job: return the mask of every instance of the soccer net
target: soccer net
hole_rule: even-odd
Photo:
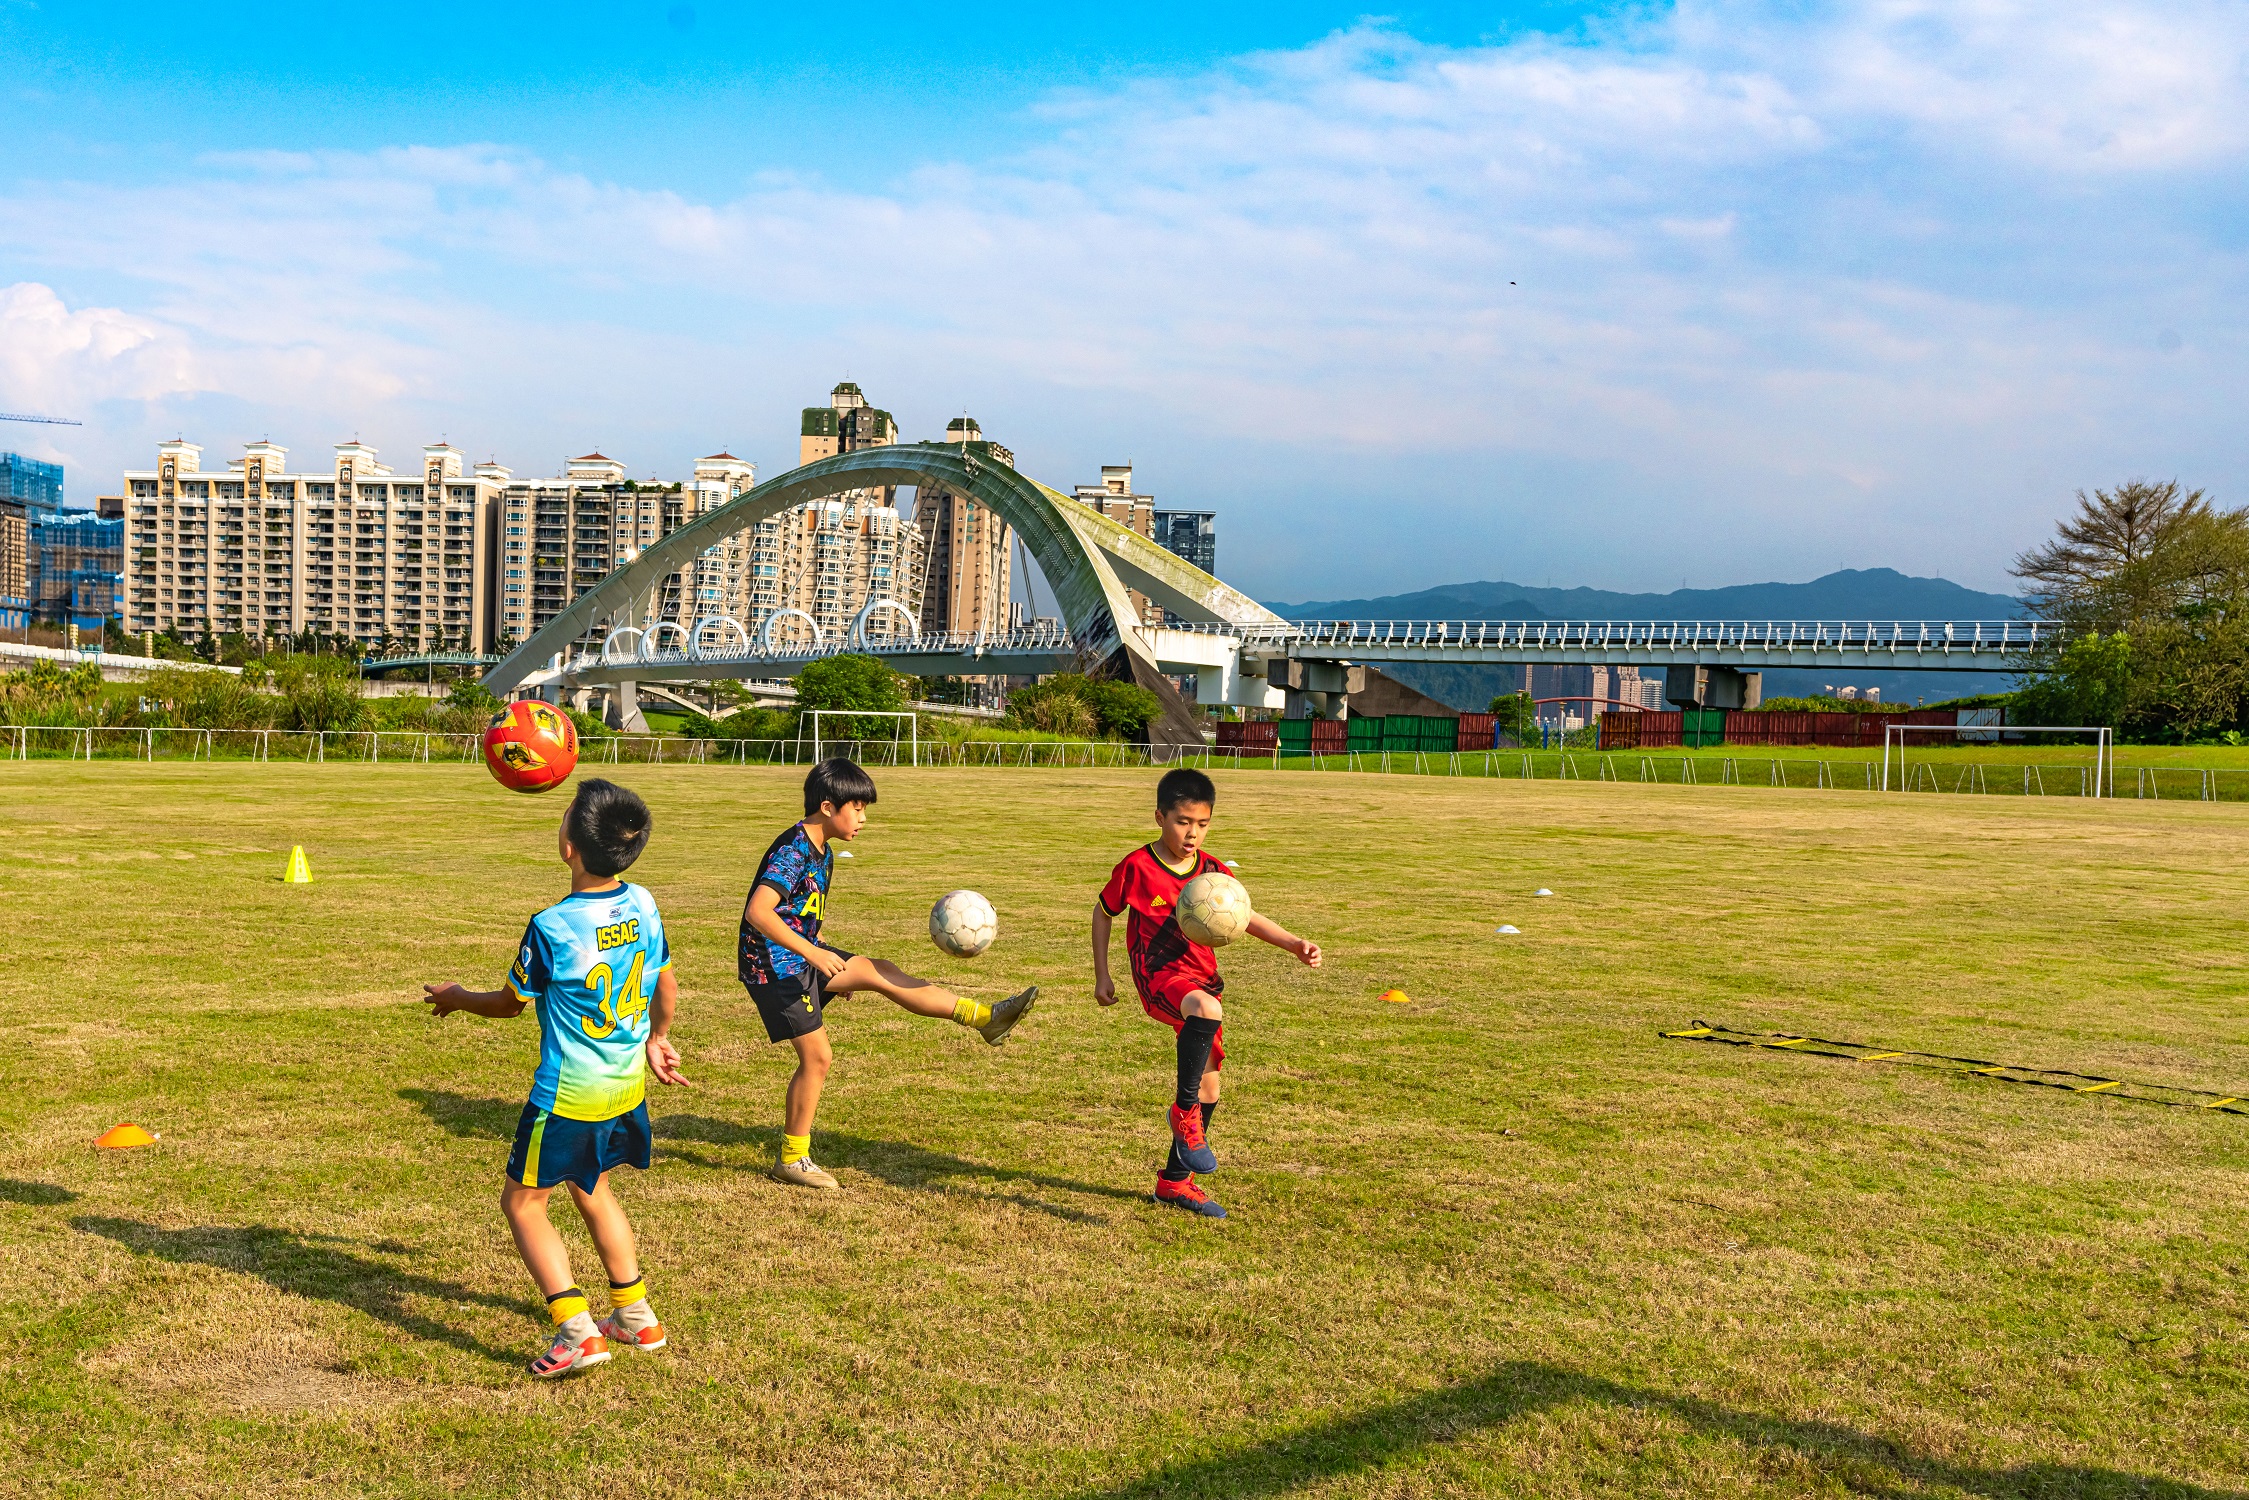
[[[2008,735],[2058,735],[2093,736],[2096,754],[2092,784],[2093,797],[2113,796],[2114,762],[2113,732],[2110,728],[2095,726],[2032,726],[1992,723],[1976,723],[1949,725],[1885,724],[1882,791],[1891,790],[1890,770],[1893,741],[1896,747],[1900,790],[1907,790],[1906,755],[1909,734],[1952,735],[1982,741],[1996,741]]]
[[[892,733],[888,742],[895,747],[902,736],[910,746],[910,764],[918,766],[918,712],[848,710],[807,710],[802,719],[810,724],[812,757],[814,764],[826,757],[823,745],[864,744],[869,738],[858,721],[873,720],[892,721]],[[843,721],[844,734],[824,736],[823,721]]]

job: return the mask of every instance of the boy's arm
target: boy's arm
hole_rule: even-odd
[[[1106,1007],[1116,1003],[1117,993],[1109,968],[1108,959],[1114,918],[1097,899],[1091,929],[1093,964],[1095,980],[1095,998],[1100,1005]]]
[[[677,987],[672,970],[668,966],[659,972],[650,1009],[650,1028],[645,1050],[649,1071],[664,1085],[691,1086],[679,1071],[680,1056],[677,1048],[667,1036],[676,1011]]]
[[[803,958],[826,977],[833,978],[847,962],[831,951],[805,940],[778,917],[778,908],[781,897],[771,886],[761,885],[752,888],[745,914],[752,927],[768,940]]]
[[[526,1003],[508,989],[484,992],[469,991],[455,981],[441,984],[425,984],[425,1002],[433,1006],[434,1017],[441,1018],[455,1011],[461,1011],[496,1019],[507,1019],[520,1015]]]
[[[1317,967],[1322,963],[1322,953],[1317,944],[1297,937],[1263,915],[1253,915],[1247,927],[1247,935],[1293,954],[1308,966]]]

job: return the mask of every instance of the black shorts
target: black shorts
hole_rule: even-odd
[[[745,983],[745,987],[763,1019],[771,1042],[779,1043],[817,1031],[824,1025],[824,1007],[828,1000],[819,972],[808,964],[800,975],[768,983]],[[819,947],[847,960],[857,956],[823,943]]]

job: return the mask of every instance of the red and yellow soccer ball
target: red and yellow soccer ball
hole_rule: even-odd
[[[568,779],[578,760],[578,738],[575,726],[566,714],[547,702],[524,699],[508,705],[494,717],[480,740],[485,761],[493,777],[504,787],[520,793],[541,793]]]

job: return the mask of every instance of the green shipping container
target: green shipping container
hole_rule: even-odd
[[[1384,719],[1380,717],[1352,716],[1347,721],[1347,750],[1354,752],[1372,752],[1381,750]]]
[[[1301,755],[1310,753],[1312,725],[1311,719],[1282,719],[1278,725],[1278,741],[1280,749],[1287,754]]]
[[[1451,717],[1406,715],[1391,715],[1383,717],[1380,749],[1395,753],[1434,752],[1448,753],[1454,749],[1457,732],[1457,720]]]
[[[1682,712],[1682,744],[1689,748],[1723,745],[1727,711],[1720,709],[1687,709]]]

